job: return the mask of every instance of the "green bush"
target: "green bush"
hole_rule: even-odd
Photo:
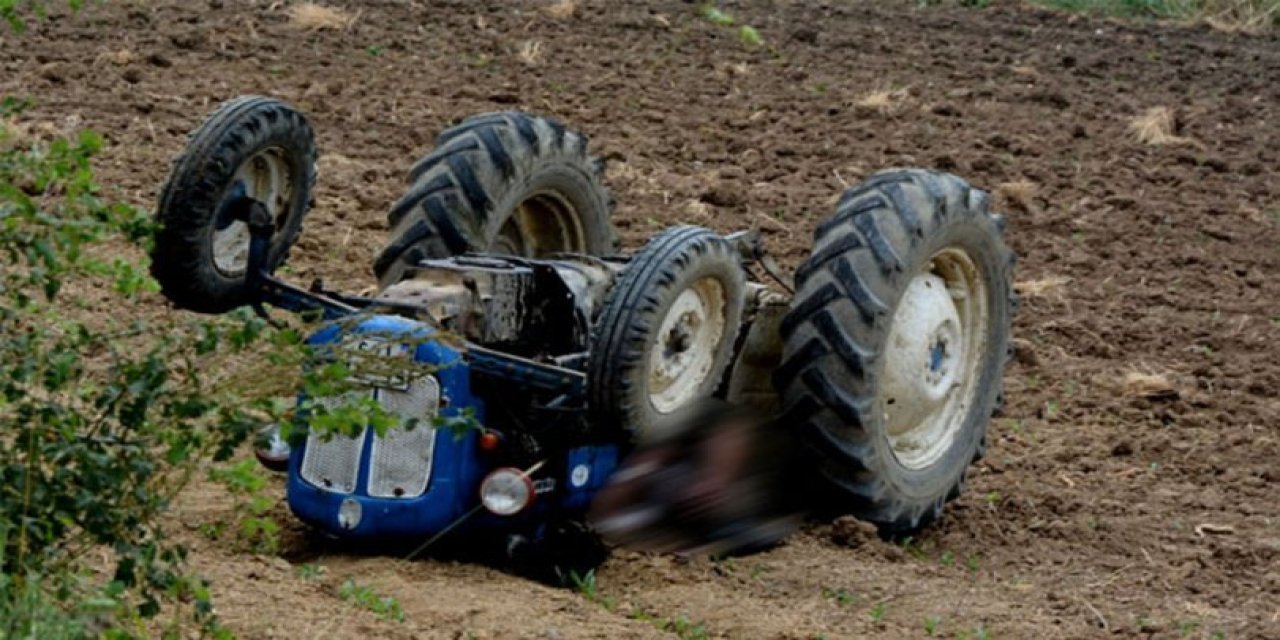
[[[0,637],[50,637],[89,634],[86,619],[106,616],[108,627],[155,615],[163,601],[193,601],[196,615],[208,620],[208,597],[204,585],[182,573],[183,549],[166,543],[156,519],[203,458],[225,459],[262,421],[253,404],[228,403],[210,390],[209,362],[251,345],[262,333],[264,322],[244,316],[199,323],[124,324],[75,309],[79,297],[110,287],[103,303],[127,308],[140,293],[156,288],[141,264],[117,256],[128,243],[145,243],[152,233],[149,218],[140,210],[104,199],[90,169],[90,158],[102,148],[102,138],[88,131],[65,136],[38,136],[9,121],[24,105],[7,99],[0,114],[0,234],[0,448],[0,598],[4,613]],[[109,580],[88,580],[80,559],[93,549],[109,549],[114,565]],[[46,630],[56,611],[66,614],[56,634]]]
[[[246,311],[197,320],[168,313],[144,322],[119,322],[141,308],[139,297],[158,290],[143,260],[119,257],[142,254],[154,232],[150,216],[136,208],[104,198],[89,164],[103,140],[91,131],[51,136],[14,119],[28,104],[10,99],[0,102],[0,571],[0,638],[92,636],[110,628],[125,636],[139,635],[164,603],[189,610],[207,630],[215,630],[206,584],[186,573],[183,548],[167,542],[158,517],[205,460],[225,461],[268,421],[285,425],[286,437],[295,442],[307,434],[297,416],[307,415],[308,428],[323,435],[359,433],[367,427],[380,432],[401,423],[365,394],[351,392],[352,363],[335,360],[332,350],[308,351],[297,328],[276,329]],[[273,504],[251,460],[214,470],[212,476],[245,502],[237,512],[241,542],[258,551],[275,551],[277,526],[266,515]],[[89,551],[108,549],[113,563],[109,578],[90,579],[81,560]],[[295,408],[291,399],[301,389],[311,398],[350,397],[349,403],[310,402]],[[360,367],[411,367],[402,359],[366,359]],[[122,313],[90,313],[85,295]]]
[[[269,422],[282,424],[286,437],[296,444],[310,430],[325,436],[385,430],[401,423],[349,380],[360,375],[400,375],[413,365],[399,358],[363,356],[359,363],[337,357],[331,348],[307,349],[301,329],[277,328],[246,311],[209,319],[154,313],[147,323],[121,321],[148,307],[141,298],[158,290],[143,258],[155,231],[149,214],[110,199],[95,181],[90,162],[103,146],[102,137],[90,131],[51,133],[20,118],[30,102],[11,98],[0,101],[0,638],[146,637],[162,626],[153,619],[164,607],[173,612],[164,628],[167,636],[190,635],[192,622],[203,634],[226,635],[213,618],[208,586],[185,567],[186,550],[167,539],[159,517],[205,461],[224,462],[209,475],[242,501],[234,514],[242,548],[275,552],[278,526],[267,514],[275,504],[253,462],[225,463],[245,441]],[[40,16],[46,3],[36,0],[0,0],[0,18],[20,30],[24,14]],[[347,402],[311,401],[293,407],[299,390],[311,398],[348,398]],[[90,572],[89,555],[109,558],[107,571]],[[474,421],[465,417],[440,426],[462,431]]]
[[[49,3],[47,0],[0,0],[0,19],[7,23],[10,28],[19,33],[23,31],[30,16],[41,18],[45,17],[47,7]],[[83,5],[83,0],[67,0],[66,5],[74,11],[79,10]]]

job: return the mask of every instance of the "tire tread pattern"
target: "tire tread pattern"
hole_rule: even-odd
[[[496,112],[475,115],[442,132],[436,139],[436,148],[414,164],[409,173],[410,190],[388,211],[391,238],[374,260],[374,272],[384,287],[396,278],[395,265],[408,265],[429,257],[443,257],[486,248],[485,229],[495,213],[499,194],[526,175],[532,166],[542,161],[559,159],[584,168],[592,188],[603,194],[603,164],[587,155],[587,137],[571,131],[558,121],[521,112]],[[615,240],[609,228],[607,252],[612,251]]]
[[[294,197],[282,227],[274,237],[267,267],[272,270],[284,262],[301,229],[301,221],[310,205],[310,196],[315,179],[316,154],[313,131],[304,116],[289,105],[274,98],[246,95],[222,103],[189,137],[185,150],[176,158],[168,180],[162,188],[155,216],[160,224],[151,256],[151,272],[160,284],[163,294],[179,307],[206,313],[221,313],[249,302],[239,285],[243,281],[222,274],[215,269],[208,234],[226,189],[241,163],[263,148],[278,146],[288,152],[293,164]]]
[[[887,296],[907,285],[903,259],[933,230],[967,216],[966,224],[980,225],[995,239],[1001,282],[987,283],[1008,298],[1009,308],[1001,335],[1008,336],[1008,321],[1017,303],[1012,291],[1013,255],[999,238],[1003,225],[997,216],[988,212],[986,194],[952,175],[923,170],[907,169],[882,172],[843,193],[834,215],[816,228],[814,254],[796,271],[796,297],[780,328],[785,343],[783,359],[773,378],[784,402],[779,424],[796,430],[815,462],[823,483],[843,510],[871,522],[890,534],[910,532],[939,516],[943,504],[963,490],[964,472],[954,479],[945,494],[924,503],[895,493],[880,473],[883,468],[866,423],[875,402],[877,360],[889,331]],[[985,433],[979,437],[973,460],[980,456],[985,447]],[[1004,361],[1003,357],[996,368],[996,397]]]
[[[609,430],[634,433],[644,425],[636,425],[638,416],[633,387],[643,377],[638,370],[648,367],[648,339],[662,320],[659,316],[665,296],[678,293],[671,290],[682,273],[698,261],[717,261],[731,266],[737,281],[727,284],[725,296],[740,296],[745,286],[737,252],[727,241],[704,228],[693,226],[681,226],[665,230],[654,238],[637,254],[609,292],[595,325],[596,333],[588,366],[588,404],[591,409],[593,422]],[[734,345],[739,327],[740,304],[728,303],[739,312],[727,311],[726,333],[722,338],[722,345]],[[718,380],[731,360],[727,356],[710,377]]]

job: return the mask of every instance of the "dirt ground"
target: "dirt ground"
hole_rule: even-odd
[[[924,637],[1008,637],[1280,638],[1280,158],[1280,38],[1077,19],[1007,5],[979,10],[829,0],[722,3],[725,10],[758,30],[770,47],[750,47],[730,28],[710,24],[686,2],[583,3],[567,18],[541,12],[542,2],[371,0],[345,3],[353,23],[315,32],[289,22],[286,3],[257,0],[131,0],[89,5],[76,16],[56,15],[20,38],[0,30],[0,94],[33,96],[32,119],[98,129],[110,142],[98,165],[101,181],[129,201],[149,208],[184,137],[218,101],[243,93],[277,94],[308,112],[322,150],[317,202],[291,264],[294,276],[356,290],[373,284],[369,264],[385,235],[385,212],[405,187],[404,172],[445,125],[474,112],[518,108],[554,115],[590,135],[593,151],[607,157],[619,231],[630,248],[670,223],[695,223],[726,231],[756,225],[789,268],[805,256],[814,225],[828,215],[840,190],[881,167],[919,165],[948,169],[993,192],[1009,219],[1008,239],[1018,254],[1017,356],[1007,375],[1007,410],[991,427],[991,450],[942,521],[906,543],[886,544],[853,524],[814,524],[774,551],[717,563],[618,553],[598,573],[599,602],[464,561],[356,555],[320,545],[295,528],[287,532],[284,557],[255,556],[193,533],[197,524],[230,519],[234,503],[211,484],[196,486],[178,502],[177,518],[190,528],[194,565],[212,579],[219,615],[242,637],[615,638],[663,637],[783,638]],[[347,577],[400,601],[406,621],[389,622],[338,597]],[[1172,108],[1177,124],[1172,144],[1144,145],[1130,131],[1130,120],[1154,107]],[[320,576],[306,580],[292,565],[322,565]]]

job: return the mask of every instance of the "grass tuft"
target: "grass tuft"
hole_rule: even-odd
[[[550,17],[563,20],[572,17],[576,12],[578,6],[576,0],[560,0],[552,4],[544,7],[543,11]]]
[[[731,15],[720,10],[713,5],[707,5],[702,8],[701,14],[704,18],[713,23],[720,26],[733,26],[735,23],[735,18]]]
[[[1214,0],[1206,3],[1206,9],[1202,17],[1206,24],[1216,29],[1224,31],[1241,31],[1249,33],[1260,33],[1271,29],[1280,28],[1280,0]]]
[[[1122,382],[1123,394],[1128,397],[1137,397],[1153,399],[1168,398],[1176,398],[1179,394],[1178,389],[1168,377],[1163,374],[1131,371],[1124,375]]]
[[[1167,107],[1157,106],[1149,109],[1130,121],[1130,130],[1138,141],[1144,144],[1157,146],[1164,145],[1170,145],[1193,144],[1190,139],[1176,134],[1177,122],[1174,112]]]
[[[907,96],[907,92],[903,90],[880,89],[872,91],[858,98],[853,104],[859,112],[886,115],[898,110]]]
[[[368,586],[359,584],[351,579],[346,579],[339,589],[338,594],[341,599],[352,603],[358,607],[372,612],[389,621],[405,623],[406,617],[398,600],[390,596],[381,596]]]
[[[995,191],[998,196],[1003,197],[1010,207],[1023,212],[1031,212],[1034,205],[1034,198],[1038,191],[1038,187],[1034,182],[1024,180],[1008,182],[998,185]]]
[[[518,49],[517,56],[520,61],[527,66],[533,67],[538,65],[542,56],[542,41],[534,40],[523,42]]]
[[[1027,297],[1042,297],[1050,295],[1059,290],[1064,285],[1071,281],[1069,278],[1052,276],[1043,279],[1017,282],[1014,285],[1014,289],[1020,296]]]
[[[116,66],[125,66],[137,61],[138,57],[136,53],[127,48],[125,48],[108,54],[104,54],[104,58]]]
[[[1201,22],[1219,30],[1257,33],[1280,27],[1280,0],[1032,0],[1037,4],[1065,11],[1086,13],[1114,18],[1168,20],[1189,23]]]
[[[325,6],[310,2],[306,2],[289,7],[288,13],[291,24],[298,28],[309,31],[340,30],[348,29],[354,24],[356,16],[338,8]]]

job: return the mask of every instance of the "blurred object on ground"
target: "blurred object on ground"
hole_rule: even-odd
[[[802,516],[794,439],[781,432],[778,426],[722,401],[709,400],[669,415],[668,423],[649,430],[660,435],[638,445],[596,498],[590,516],[593,526],[608,542],[635,550],[717,555],[749,552],[772,546],[797,528]]]

